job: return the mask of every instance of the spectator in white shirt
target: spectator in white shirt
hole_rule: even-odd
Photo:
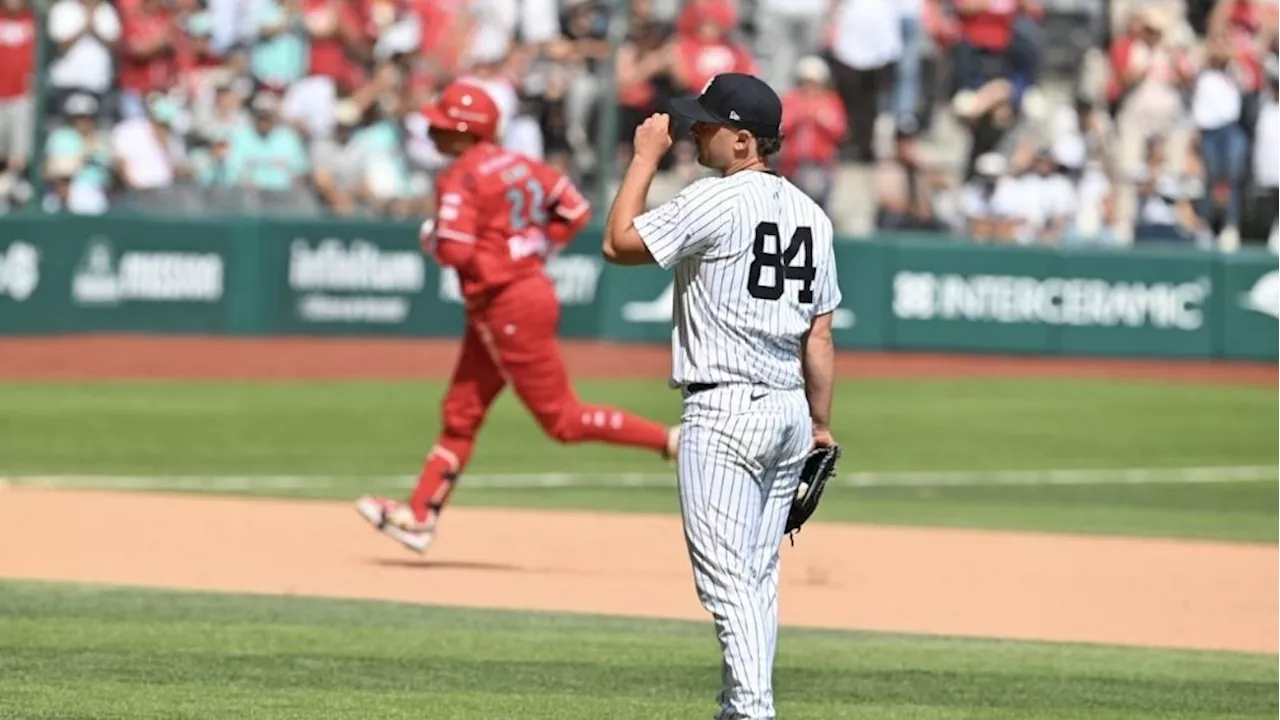
[[[1134,227],[1137,209],[1135,190],[1128,182],[1143,169],[1146,140],[1157,135],[1168,138],[1176,155],[1181,158],[1186,134],[1183,130],[1185,84],[1192,78],[1192,65],[1183,41],[1188,32],[1184,23],[1173,15],[1166,4],[1132,5],[1128,30],[1114,40],[1109,51],[1110,61],[1107,95],[1116,119],[1117,139],[1116,153],[1117,175],[1124,183],[1117,189],[1117,219],[1122,237],[1127,239],[1129,230]]]
[[[1176,172],[1169,167],[1166,156],[1166,139],[1158,136],[1148,140],[1146,164],[1133,178],[1137,188],[1137,216],[1133,234],[1135,242],[1189,242],[1200,230],[1201,224],[1191,205],[1203,190],[1197,179]]]
[[[794,68],[801,57],[820,48],[827,18],[828,0],[760,0],[756,6],[757,56],[764,66],[766,79],[771,87],[781,96],[794,85]]]
[[[504,140],[504,147],[509,150],[539,160],[546,160],[546,147],[541,126],[536,115],[537,107],[533,99],[521,93],[518,113],[510,120]]]
[[[1216,200],[1224,205],[1222,230],[1218,237],[1219,248],[1228,251],[1239,249],[1239,229],[1242,187],[1248,159],[1248,139],[1240,123],[1243,98],[1239,69],[1232,61],[1233,49],[1224,34],[1211,39],[1207,44],[1205,66],[1196,78],[1192,98],[1192,115],[1199,133],[1199,151],[1205,170],[1205,192],[1197,204],[1198,214],[1207,225],[1212,225],[1214,217],[1213,208]]]
[[[1023,243],[1058,244],[1069,227],[1070,218],[1076,213],[1077,198],[1074,184],[1059,160],[1049,148],[1042,148],[1036,153],[1030,171],[1018,179],[1018,204],[1023,222],[1018,239]]]
[[[1042,205],[1039,195],[1039,177],[1032,171],[1033,158],[1027,156],[1032,147],[1028,146],[1019,148],[1010,160],[1010,167],[1007,175],[999,180],[997,187],[998,204],[1013,223],[1012,240],[1018,244],[1026,245],[1034,243],[1044,219]]]
[[[1016,179],[1006,176],[1008,162],[998,153],[986,153],[975,159],[975,175],[961,190],[961,210],[967,222],[968,234],[978,242],[994,241],[1007,243],[1015,241],[1018,228],[1018,217],[1020,212]]]
[[[367,154],[355,136],[362,117],[361,109],[350,99],[339,102],[335,108],[335,130],[332,137],[318,139],[311,144],[312,182],[326,206],[334,213],[340,215],[351,215],[358,212],[367,195],[366,178]]]
[[[222,55],[238,44],[250,42],[256,37],[261,18],[268,6],[272,4],[271,0],[206,0],[205,4],[213,21],[212,46],[215,53]]]
[[[1280,202],[1280,107],[1277,100],[1279,77],[1277,56],[1273,54],[1266,60],[1266,81],[1259,95],[1259,106],[1254,128],[1254,142],[1252,164],[1252,176],[1255,204],[1255,227],[1272,239],[1276,238],[1278,206]]]
[[[1108,115],[1095,107],[1091,99],[1083,95],[1077,95],[1071,105],[1065,104],[1058,105],[1049,123],[1050,134],[1055,140],[1069,138],[1073,144],[1078,139],[1082,144],[1083,155],[1081,163],[1087,158],[1109,164],[1113,161],[1115,130]]]
[[[229,137],[239,126],[250,121],[249,115],[244,106],[245,99],[251,95],[253,90],[253,82],[247,78],[237,78],[228,73],[215,75],[211,84],[212,95],[211,102],[195,102],[190,109],[191,115],[191,125],[194,132],[208,137],[223,136]]]
[[[500,142],[505,138],[508,126],[520,108],[519,97],[513,80],[508,73],[508,63],[511,53],[510,36],[504,31],[491,24],[478,28],[472,39],[467,58],[468,72],[463,73],[459,80],[476,85],[484,89],[494,101],[499,110],[498,138]]]
[[[1258,106],[1258,118],[1253,127],[1253,186],[1260,190],[1275,190],[1280,187],[1280,53],[1267,58],[1266,70],[1267,76],[1267,85],[1262,91],[1262,100]]]
[[[840,0],[834,9],[834,33],[830,50],[830,67],[836,88],[844,104],[849,123],[849,138],[857,161],[867,163],[874,162],[874,126],[879,111],[891,109],[881,101],[887,100],[893,81],[895,67],[902,57],[901,13],[897,0]]]
[[[1110,227],[1114,220],[1114,206],[1111,183],[1106,171],[1106,165],[1088,139],[1077,132],[1071,132],[1059,136],[1053,145],[1052,152],[1060,173],[1070,181],[1072,194],[1074,198],[1073,210],[1068,217],[1062,239],[1063,244],[1075,245],[1092,244],[1110,244],[1115,241]]]
[[[147,116],[124,120],[113,130],[112,145],[119,176],[128,190],[143,191],[171,187],[177,178],[186,173],[186,154],[182,138],[172,130],[172,125],[178,114],[178,108],[171,100],[162,96],[155,96],[148,102]]]
[[[63,97],[77,90],[93,94],[100,100],[111,89],[113,80],[113,57],[121,35],[121,24],[117,12],[107,0],[58,0],[50,9],[48,19],[49,34],[54,44],[54,56],[49,67],[49,83],[57,93],[55,100],[60,105]]]
[[[84,215],[98,215],[105,212],[108,205],[106,197],[101,187],[78,177],[81,168],[79,163],[74,157],[60,157],[47,164],[46,175],[48,182],[46,194],[41,203],[42,210],[47,213],[57,213],[61,212]]]

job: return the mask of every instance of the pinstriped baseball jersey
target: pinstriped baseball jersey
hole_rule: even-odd
[[[768,172],[742,171],[726,177],[705,178],[690,185],[672,200],[636,218],[633,224],[658,265],[675,271],[672,387],[696,383],[749,383],[777,389],[803,388],[799,345],[814,316],[834,311],[841,301],[834,263],[832,224],[821,208],[787,180]]]
[[[835,311],[841,299],[834,266],[831,223],[820,208],[786,180],[767,172],[746,171],[694,183],[667,203],[635,219],[635,228],[658,264],[675,273],[672,385],[682,387],[684,398],[678,459],[678,477],[685,534],[700,600],[713,617],[724,658],[719,720],[774,720],[772,669],[777,644],[779,543],[813,437],[800,357],[802,340],[815,316]]]

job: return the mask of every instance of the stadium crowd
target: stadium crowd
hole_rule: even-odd
[[[618,107],[616,162],[626,163],[633,128],[674,94],[697,92],[718,72],[760,73],[783,95],[785,141],[776,168],[831,209],[843,231],[947,231],[984,241],[1026,244],[1168,242],[1234,250],[1243,238],[1275,246],[1280,137],[1277,115],[1277,0],[1118,0],[1084,3],[1106,13],[1069,77],[1056,77],[1044,67],[1044,0],[630,0],[621,44],[610,33],[611,6],[603,0],[59,0],[34,8],[31,0],[0,0],[0,209],[93,214],[112,208],[219,213],[291,212],[412,218],[433,212],[432,178],[442,165],[417,111],[450,78],[466,77],[488,89],[504,112],[503,144],[554,163],[591,188],[602,182],[598,114],[607,101]],[[664,168],[674,188],[699,172],[687,130]],[[41,34],[48,38],[45,64],[36,67]],[[47,118],[37,138],[37,103]]]

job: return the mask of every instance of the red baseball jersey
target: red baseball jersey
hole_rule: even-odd
[[[437,186],[437,214],[433,232],[423,236],[424,250],[435,257],[440,264],[457,269],[463,295],[469,298],[543,271],[546,259],[567,244],[590,220],[589,202],[567,177],[544,163],[483,141],[470,149],[439,175]]]

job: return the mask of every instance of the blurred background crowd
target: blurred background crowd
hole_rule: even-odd
[[[718,72],[745,71],[765,77],[784,98],[785,143],[776,168],[829,208],[842,233],[943,232],[1010,244],[1169,243],[1234,250],[1243,242],[1275,246],[1280,143],[1277,109],[1277,0],[381,0],[0,0],[0,210],[94,214],[122,208],[149,212],[333,214],[409,218],[433,213],[432,178],[442,165],[417,111],[451,78],[467,77],[489,89],[504,112],[503,144],[561,167],[599,198],[607,198],[637,124],[674,94],[697,92]],[[701,172],[684,132],[651,198],[659,202]]]

